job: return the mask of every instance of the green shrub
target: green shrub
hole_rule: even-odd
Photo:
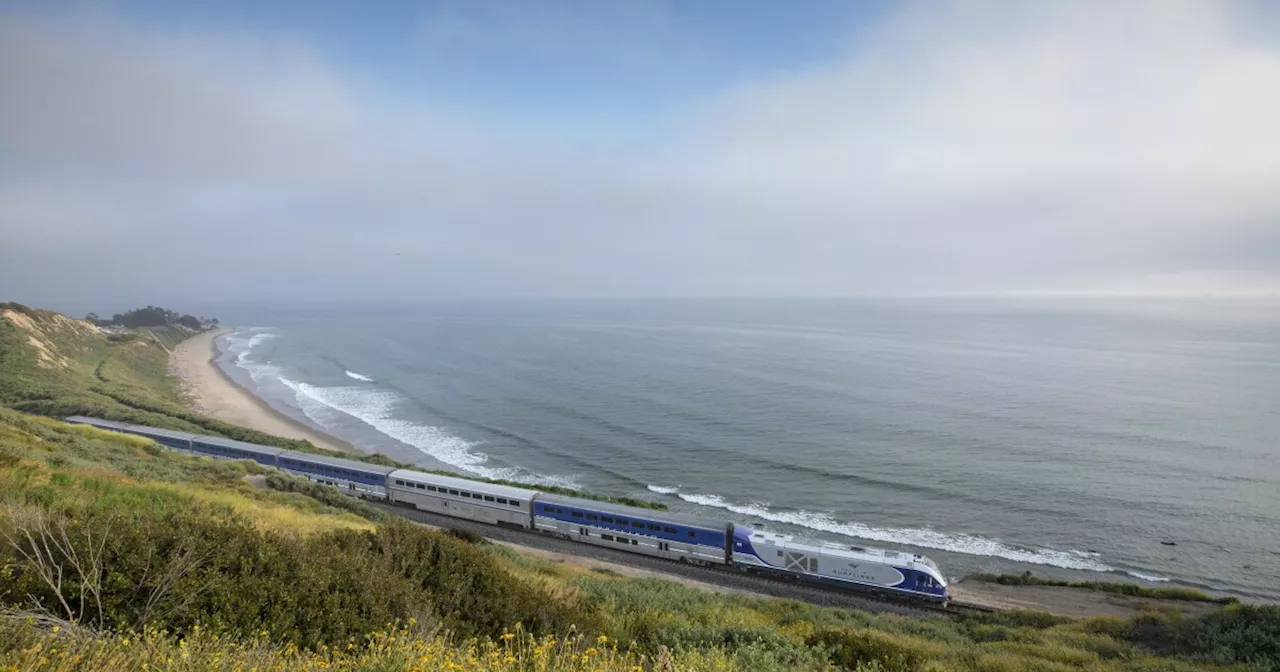
[[[831,663],[845,670],[865,670],[870,665],[887,672],[914,672],[922,668],[926,658],[921,651],[884,632],[867,629],[821,630],[807,638],[806,645],[813,647],[823,647],[828,650]]]
[[[1221,611],[1195,618],[1185,618],[1168,615],[1162,616],[1149,614],[1135,620],[1132,637],[1135,641],[1156,651],[1172,653],[1221,664],[1247,664],[1258,670],[1269,672],[1280,670],[1280,605],[1231,605]]]
[[[996,612],[965,616],[963,618],[970,622],[982,624],[992,624],[1018,628],[1045,629],[1072,622],[1071,618],[1039,611],[1021,610],[1012,610],[1010,611]]]
[[[468,544],[475,545],[483,545],[489,543],[487,539],[481,535],[473,531],[461,528],[451,527],[445,529],[445,533]]]
[[[282,641],[331,645],[410,617],[442,626],[457,634],[495,636],[516,622],[538,632],[566,630],[573,621],[574,605],[551,599],[507,573],[496,559],[460,540],[403,523],[384,525],[375,532],[346,530],[298,538],[261,532],[225,512],[200,506],[193,509],[170,505],[155,507],[111,507],[81,510],[72,517],[31,510],[10,510],[0,521],[0,528],[13,543],[0,547],[0,564],[10,572],[0,591],[0,601],[11,608],[30,608],[33,600],[49,612],[99,628],[126,630],[161,624],[172,632],[185,632],[198,623],[243,637],[266,631]],[[91,557],[103,573],[68,571],[58,590],[40,577],[42,566],[81,567]],[[40,539],[63,539],[65,548],[54,547],[52,563],[39,562]],[[84,594],[94,597],[82,606]]]

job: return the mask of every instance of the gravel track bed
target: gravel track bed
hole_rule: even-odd
[[[568,541],[542,534],[448,517],[402,506],[370,502],[377,507],[410,520],[438,527],[470,531],[489,539],[549,551],[567,554],[681,577],[709,584],[756,593],[766,596],[798,600],[816,605],[913,616],[937,616],[946,611],[937,607],[907,604],[869,596],[744,573],[733,569],[712,567],[697,567],[673,561]]]

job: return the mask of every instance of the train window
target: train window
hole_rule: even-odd
[[[613,517],[601,516],[601,522],[608,523],[613,523],[615,519],[611,518]]]
[[[417,484],[415,484],[417,489],[426,489],[426,488],[423,484],[419,483]]]
[[[471,493],[464,491],[460,491],[459,495],[465,498],[470,498],[472,497]]]
[[[616,539],[617,543],[624,544],[624,545],[629,543],[629,540],[625,538],[620,537]]]
[[[632,538],[631,543],[633,546],[638,545],[638,541]]]
[[[661,531],[661,527],[657,525],[652,524],[648,524],[647,529],[651,531]]]
[[[600,539],[607,541],[613,541],[614,539],[613,535],[608,535],[602,534]]]
[[[492,496],[485,495],[487,496],[484,496],[484,501],[493,502],[495,501],[495,498]]]
[[[401,486],[405,485],[405,482],[402,480],[397,479],[395,482],[396,482],[396,484]]]
[[[689,532],[688,530],[688,536],[691,538],[696,538],[696,534],[695,531],[690,530]]]
[[[782,550],[778,550],[777,552],[777,556],[780,557],[781,557],[785,554],[784,553]]]
[[[426,486],[426,490],[433,492],[437,491],[437,488],[434,486]]]
[[[505,504],[504,505],[508,503],[506,499],[504,498],[497,498],[497,503],[501,504]]]
[[[459,495],[459,491],[454,489],[449,489],[447,493],[451,495],[458,496]]]
[[[677,530],[671,527],[664,527],[663,530],[665,533],[672,534],[676,534]]]
[[[576,511],[572,511],[570,516],[577,518],[582,518],[583,516],[582,512]]]
[[[509,504],[514,507],[519,507],[522,503],[516,500],[510,500]]]
[[[587,520],[598,521],[599,517],[597,515],[593,514],[587,514],[586,516]]]
[[[627,526],[629,523],[628,519],[618,518],[615,523],[621,526]]]
[[[639,529],[643,529],[647,526],[641,521],[636,521],[634,520],[630,522],[633,528],[634,527]]]

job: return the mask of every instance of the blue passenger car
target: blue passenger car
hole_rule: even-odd
[[[382,499],[387,498],[387,476],[396,468],[351,460],[294,451],[284,451],[277,456],[279,468],[304,477],[312,481],[344,489],[353,494]]]
[[[216,457],[231,459],[249,459],[265,466],[278,467],[278,455],[286,451],[281,448],[260,445],[234,440],[208,436],[195,436],[192,440],[192,451]]]
[[[728,522],[557,495],[539,494],[534,503],[534,529],[585,543],[698,564],[726,564],[729,559],[726,542],[731,527]]]

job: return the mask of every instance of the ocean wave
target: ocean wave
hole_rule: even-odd
[[[233,332],[228,338],[227,345],[227,351],[235,356],[234,362],[237,367],[246,371],[254,383],[259,385],[278,376],[280,369],[268,363],[256,362],[249,358],[256,347],[266,340],[278,338],[280,334],[269,331],[262,327],[254,327],[249,330],[248,334],[240,331]]]
[[[251,353],[253,349],[264,341],[273,338],[277,338],[280,334],[268,332],[260,332],[252,335],[245,343],[242,349],[237,352],[237,364],[244,364],[248,363],[248,357]]]
[[[1126,574],[1132,577],[1151,582],[1163,583],[1164,582],[1171,582],[1170,578],[1151,575],[1129,570],[1124,570]]]
[[[279,380],[297,394],[299,406],[305,411],[309,401],[318,403],[330,409],[358,419],[383,434],[410,446],[441,462],[481,477],[517,481],[535,485],[554,485],[564,487],[577,487],[571,479],[532,473],[513,468],[498,468],[487,466],[489,458],[485,453],[473,451],[474,443],[449,433],[443,428],[396,418],[393,411],[403,398],[393,392],[359,387],[322,387],[291,380],[282,376]]]
[[[346,369],[345,374],[349,377],[360,381],[369,382],[375,382],[373,378],[354,372],[347,370]]]
[[[676,494],[679,492],[679,488],[653,485],[647,485],[647,489],[654,493],[663,494]]]
[[[827,514],[804,511],[774,511],[759,503],[747,504],[732,503],[717,495],[687,494],[676,488],[649,486],[651,491],[675,495],[685,502],[726,510],[746,516],[838,535],[893,544],[900,544],[972,555],[997,557],[1020,562],[1086,571],[1111,572],[1117,569],[1097,560],[1097,553],[1074,550],[1036,549],[1024,549],[1010,546],[998,541],[972,535],[941,532],[926,528],[879,528],[855,522],[839,522]]]

